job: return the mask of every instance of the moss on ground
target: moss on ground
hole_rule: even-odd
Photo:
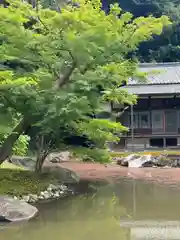
[[[29,171],[27,171],[13,164],[9,163],[4,163],[0,168],[0,195],[4,195],[21,196],[29,194],[37,194],[44,190],[48,187],[50,183],[57,184],[58,180],[55,175],[48,173],[37,174],[33,172]]]
[[[22,167],[15,165],[6,161],[4,162],[0,165],[0,169],[11,169],[20,170],[24,170]]]

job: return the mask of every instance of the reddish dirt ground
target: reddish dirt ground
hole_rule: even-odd
[[[180,168],[129,168],[123,167],[113,164],[105,166],[106,165],[100,164],[87,163],[73,162],[65,162],[60,165],[63,167],[70,169],[78,174],[82,180],[106,180],[111,182],[114,181],[118,180],[120,178],[125,177],[137,179],[142,179],[146,180],[153,181],[170,184],[180,184]]]

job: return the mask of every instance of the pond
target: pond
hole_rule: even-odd
[[[160,240],[169,239],[171,240],[180,239],[180,190],[179,186],[165,185],[159,185],[155,183],[147,183],[140,181],[122,179],[114,184],[107,184],[99,186],[92,186],[96,187],[96,191],[49,203],[45,203],[38,206],[40,212],[39,216],[31,221],[26,223],[15,225],[2,226],[0,230],[0,239],[7,240],[52,240],[56,239],[75,240],[97,240],[101,239],[106,240],[112,239],[131,240],[144,240],[149,239]]]

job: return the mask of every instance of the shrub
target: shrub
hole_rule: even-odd
[[[109,152],[105,149],[89,148],[78,148],[74,150],[74,155],[81,158],[83,161],[87,161],[103,163],[107,163],[111,161],[111,156]]]
[[[20,136],[16,142],[13,148],[13,154],[16,155],[20,156],[24,156],[27,154],[30,138],[28,135],[20,135]]]

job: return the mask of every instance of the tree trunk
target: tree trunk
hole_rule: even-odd
[[[45,160],[48,155],[49,151],[48,150],[48,146],[46,150],[45,151],[44,137],[42,134],[37,140],[37,156],[36,160],[35,171],[36,173],[40,173],[42,170],[43,164]]]
[[[47,154],[38,154],[36,161],[35,170],[36,173],[41,173],[43,164],[47,156]]]
[[[38,155],[36,159],[35,170],[36,173],[40,173],[42,168],[42,164],[43,160],[42,159],[42,155]]]
[[[0,164],[2,164],[12,153],[13,146],[14,144],[21,134],[23,134],[30,126],[30,124],[25,117],[24,117],[13,130],[11,134],[6,138],[0,149]]]

